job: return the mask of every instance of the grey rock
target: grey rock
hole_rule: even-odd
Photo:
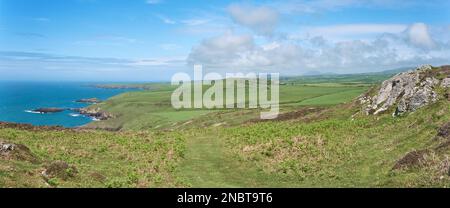
[[[450,78],[444,78],[441,83],[441,86],[445,88],[449,88],[450,86]]]
[[[39,163],[39,159],[34,155],[28,147],[22,144],[17,144],[5,141],[0,140],[0,160],[5,160],[3,159],[9,160],[13,160],[28,161],[34,163]]]
[[[417,69],[418,71],[422,71],[431,70],[432,68],[432,66],[428,64],[427,65],[423,65],[418,67]]]
[[[397,105],[394,116],[407,112],[412,112],[424,106],[437,101],[438,99],[438,94],[433,90],[437,87],[441,81],[433,77],[423,77],[423,74],[429,70],[433,70],[430,65],[424,65],[415,70],[401,73],[383,82],[379,91],[376,95],[371,98],[360,98],[360,104],[366,104],[363,109],[367,115],[371,114],[375,115],[386,111],[392,107]]]
[[[103,111],[99,108],[81,108],[79,109],[72,109],[75,111],[79,112],[80,114],[88,116],[93,118],[96,120],[106,120],[114,117],[113,114]]]
[[[0,152],[4,152],[13,151],[15,147],[15,145],[14,144],[2,143],[0,141],[1,145],[0,148]]]
[[[45,114],[48,113],[56,113],[61,112],[65,110],[64,108],[57,108],[51,107],[53,108],[40,108],[32,110],[33,112]]]

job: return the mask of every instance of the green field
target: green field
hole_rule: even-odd
[[[93,122],[81,129],[71,130],[59,130],[11,127],[6,125],[0,126],[0,140],[23,144],[30,148],[34,161],[18,158],[0,160],[0,187],[423,187],[446,187],[450,184],[448,155],[449,149],[435,150],[442,141],[434,139],[439,128],[450,120],[450,103],[445,99],[405,116],[393,118],[389,112],[378,116],[366,116],[361,113],[361,107],[354,99],[383,80],[385,75],[365,75],[341,77],[329,76],[284,79],[287,84],[280,85],[281,114],[278,119],[270,121],[259,120],[260,109],[194,109],[174,110],[170,104],[170,96],[174,87],[167,84],[145,84],[145,90],[130,92],[116,96],[103,103],[92,106],[113,113],[116,117],[106,121]],[[55,161],[64,161],[76,167],[77,173],[70,177],[43,179],[41,173],[47,165]],[[408,168],[393,170],[394,164],[408,152],[425,149],[431,150],[419,165]]]
[[[86,127],[95,128],[117,129],[132,130],[155,129],[170,129],[177,128],[193,119],[201,119],[207,117],[211,122],[215,120],[214,124],[228,122],[220,118],[211,120],[211,115],[224,114],[235,115],[247,110],[238,110],[240,111],[225,109],[175,109],[171,106],[170,99],[171,94],[175,86],[157,84],[153,88],[151,84],[144,85],[153,90],[150,90],[126,93],[113,97],[105,102],[91,107],[99,107],[103,110],[117,115],[117,117],[106,121],[96,122],[91,123]],[[367,85],[354,85],[322,83],[318,83],[312,86],[306,85],[280,85],[280,111],[289,111],[300,106],[328,106],[345,103],[350,101],[355,97],[366,91],[370,87]],[[251,111],[244,119],[255,119],[259,117],[258,109]],[[238,122],[231,122],[238,124],[244,122],[240,117]],[[230,119],[236,119],[236,116],[231,116]]]

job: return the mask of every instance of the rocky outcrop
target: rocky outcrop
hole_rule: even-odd
[[[446,78],[442,80],[441,87],[447,88],[450,87],[450,78]]]
[[[25,145],[12,143],[0,140],[0,159],[12,160],[29,161],[27,162],[38,163],[39,159],[31,152],[29,148],[25,146]]]
[[[80,108],[78,109],[74,109],[72,110],[76,111],[81,114],[84,115],[94,118],[96,120],[106,120],[114,117],[112,114],[101,110],[100,108]]]
[[[371,114],[375,115],[384,112],[396,106],[394,115],[398,115],[407,112],[412,112],[422,107],[435,102],[440,98],[436,90],[437,87],[448,87],[448,70],[440,70],[440,68],[434,68],[429,65],[424,65],[415,70],[401,73],[383,82],[379,91],[373,96],[363,96],[359,98],[360,103],[364,105],[364,111],[367,115]]]
[[[41,113],[45,114],[46,113],[54,113],[61,112],[65,110],[64,108],[40,108],[32,110],[32,112]]]
[[[83,103],[96,104],[102,102],[100,99],[96,98],[85,98],[87,99],[82,99],[76,100],[76,102]]]

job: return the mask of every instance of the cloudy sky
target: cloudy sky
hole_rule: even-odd
[[[351,73],[377,71],[424,64],[450,64],[450,4],[448,0],[409,1],[391,0],[316,0],[254,1],[224,1],[202,0],[183,1],[169,0],[0,0],[0,80],[55,80],[152,81],[169,80],[173,73],[192,71],[192,64],[202,64],[207,71],[226,72],[258,72],[262,71],[279,72],[283,75],[298,75],[313,71],[337,73]]]

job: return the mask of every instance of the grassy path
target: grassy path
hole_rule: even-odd
[[[269,175],[265,174],[249,164],[245,164],[235,160],[225,153],[222,148],[224,144],[219,138],[211,136],[213,137],[203,137],[191,138],[187,143],[187,150],[184,161],[181,165],[179,171],[179,175],[193,187],[271,187],[290,186],[288,184],[272,180]]]

